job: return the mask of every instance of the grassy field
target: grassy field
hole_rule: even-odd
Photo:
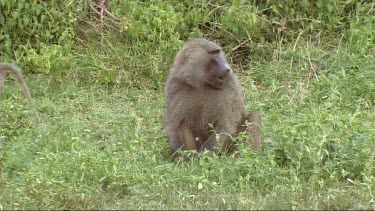
[[[218,156],[207,154],[201,159],[187,163],[180,161],[173,162],[169,159],[167,142],[162,133],[162,120],[164,104],[162,85],[156,87],[150,86],[147,80],[135,81],[116,84],[111,86],[83,82],[77,75],[66,75],[63,79],[43,74],[27,74],[27,80],[43,123],[38,126],[33,125],[33,116],[19,87],[14,80],[7,79],[1,103],[1,203],[3,209],[375,209],[375,111],[375,62],[374,51],[359,54],[353,51],[344,43],[332,45],[301,39],[290,44],[276,46],[272,57],[265,60],[252,59],[249,67],[238,65],[234,66],[245,90],[246,105],[249,110],[259,111],[263,116],[263,142],[275,142],[273,149],[265,144],[261,153],[257,154],[241,145],[240,150],[236,156]],[[105,65],[117,65],[123,61],[119,45],[113,44],[107,52],[78,53],[72,57],[73,67],[82,69]]]

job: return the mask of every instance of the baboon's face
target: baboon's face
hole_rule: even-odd
[[[214,88],[219,89],[222,87],[231,71],[230,67],[226,61],[224,56],[220,49],[215,49],[217,50],[209,51],[208,54],[208,60],[205,66],[204,65],[205,77],[205,81],[206,83]]]

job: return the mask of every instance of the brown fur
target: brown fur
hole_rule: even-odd
[[[195,150],[199,152],[205,149],[217,152],[221,149],[228,150],[233,146],[231,135],[244,131],[250,133],[253,139],[259,142],[259,144],[253,144],[254,149],[260,150],[260,129],[253,126],[242,126],[246,120],[250,123],[255,120],[257,120],[256,115],[246,114],[242,89],[235,75],[228,65],[222,50],[218,45],[205,39],[194,39],[187,43],[176,56],[175,61],[171,69],[165,85],[166,108],[164,116],[164,133],[168,139],[170,148],[170,152],[174,157],[178,155],[177,150]],[[228,74],[225,73],[226,68],[230,68]],[[209,128],[211,123],[214,128]],[[212,63],[213,59],[217,63]],[[216,134],[219,134],[217,140]]]
[[[251,135],[250,136],[250,140],[249,140],[252,147],[255,151],[260,151],[262,146],[261,143],[261,129],[262,123],[260,114],[259,114],[255,112],[250,112],[248,115],[244,116],[242,120],[242,124],[238,128],[238,133],[241,132],[246,132]]]
[[[26,97],[29,103],[35,114],[35,119],[37,123],[40,123],[40,118],[38,112],[35,110],[29,90],[22,75],[22,72],[16,65],[8,63],[0,63],[0,96],[1,94],[4,86],[5,78],[5,74],[7,71],[13,73],[15,76],[18,82],[21,86]]]

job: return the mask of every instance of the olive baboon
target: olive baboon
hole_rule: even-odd
[[[29,103],[35,114],[35,119],[36,123],[40,123],[40,118],[38,112],[36,111],[34,106],[32,100],[29,90],[22,75],[22,71],[15,65],[10,63],[0,63],[0,96],[1,94],[4,86],[5,78],[5,73],[8,71],[14,74],[17,80],[21,86],[26,97]]]
[[[166,109],[164,115],[164,132],[169,142],[170,152],[173,158],[178,156],[177,150],[195,150],[199,152],[205,149],[217,152],[221,149],[231,151],[235,145],[230,136],[242,132],[246,132],[250,134],[253,149],[259,151],[261,148],[260,125],[261,123],[259,114],[254,113],[246,114],[242,89],[236,77],[227,62],[223,51],[217,44],[202,38],[190,40],[179,52],[176,57],[167,79],[164,91],[166,102]]]

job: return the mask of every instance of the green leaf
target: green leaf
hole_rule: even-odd
[[[203,184],[202,183],[198,183],[198,190],[202,190],[203,188]]]

